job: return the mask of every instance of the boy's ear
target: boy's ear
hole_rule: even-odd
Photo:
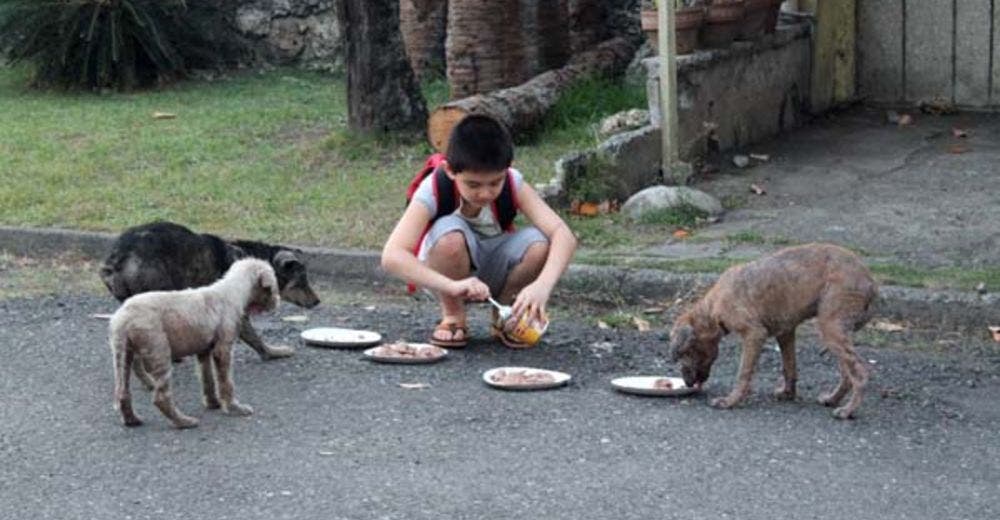
[[[447,161],[445,160],[440,163],[440,165],[444,170],[446,174],[450,179],[454,181],[456,177],[456,175]]]

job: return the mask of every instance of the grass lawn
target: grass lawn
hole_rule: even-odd
[[[427,143],[361,138],[347,131],[345,79],[317,73],[280,69],[261,73],[247,72],[216,81],[188,81],[163,90],[129,94],[42,92],[29,89],[27,68],[0,68],[0,224],[116,232],[155,219],[173,220],[203,232],[278,243],[378,250],[402,211],[406,184],[431,151]],[[530,141],[517,144],[515,163],[531,182],[545,182],[554,174],[554,161],[564,155],[599,143],[594,127],[604,116],[624,109],[645,106],[644,88],[593,80],[566,93]],[[685,271],[720,272],[736,261],[723,260],[665,261],[621,256],[663,240],[679,226],[690,227],[691,215],[666,215],[645,223],[631,223],[619,214],[590,218],[563,215],[583,243],[576,261]],[[1000,281],[1000,270],[933,270],[878,264],[872,269],[883,282],[914,286],[970,288],[983,281],[992,286]],[[446,86],[440,81],[423,86],[430,107],[446,100]],[[732,239],[754,243],[765,239],[749,231]],[[153,119],[154,111],[177,114],[175,119]]]
[[[294,244],[379,249],[402,210],[406,184],[431,150],[427,144],[359,138],[348,133],[345,80],[339,77],[293,70],[238,74],[224,80],[184,82],[165,90],[128,94],[41,92],[27,89],[28,71],[24,68],[0,68],[0,113],[5,114],[0,129],[0,222],[7,225],[56,227],[117,232],[126,227],[157,219],[173,220],[199,230],[228,236]],[[646,104],[643,88],[594,81],[568,93],[531,142],[518,144],[515,162],[531,182],[545,182],[554,174],[554,160],[572,151],[587,148],[598,142],[592,125],[608,114]],[[569,219],[585,243],[601,248],[630,243],[636,234],[617,217],[582,220]],[[430,107],[447,97],[443,81],[424,86]],[[663,237],[673,229],[667,225],[652,225],[641,235]],[[175,119],[153,119],[154,111],[177,114]]]

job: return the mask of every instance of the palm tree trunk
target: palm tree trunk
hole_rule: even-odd
[[[421,131],[426,123],[427,113],[426,105],[406,56],[399,28],[398,2],[394,0],[340,0],[338,18],[346,36],[346,60],[348,91],[348,110],[349,126],[352,130],[364,133],[382,133],[396,131]]]
[[[445,68],[445,46],[447,19],[448,0],[400,0],[400,27],[411,66],[419,79],[443,75]]]
[[[448,20],[446,45],[447,74],[452,98],[459,98],[516,84],[523,78],[522,61],[523,52],[520,45],[519,0],[449,0],[448,5]]]

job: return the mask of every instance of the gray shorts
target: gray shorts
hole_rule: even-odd
[[[448,215],[437,220],[428,232],[423,247],[424,252],[429,251],[441,237],[450,232],[459,231],[464,235],[470,256],[473,274],[487,285],[494,296],[498,295],[503,287],[509,272],[522,261],[524,255],[530,245],[537,242],[548,242],[547,237],[535,227],[523,227],[512,233],[506,233],[493,237],[486,237],[475,232],[465,220],[456,215]]]

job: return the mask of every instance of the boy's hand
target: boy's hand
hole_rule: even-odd
[[[512,306],[514,316],[521,316],[526,314],[528,318],[545,319],[546,313],[546,305],[552,289],[536,281],[524,287],[517,296]]]
[[[452,297],[475,301],[484,301],[489,297],[490,293],[489,287],[479,279],[474,277],[470,277],[462,280],[453,281],[450,285],[447,294]]]

